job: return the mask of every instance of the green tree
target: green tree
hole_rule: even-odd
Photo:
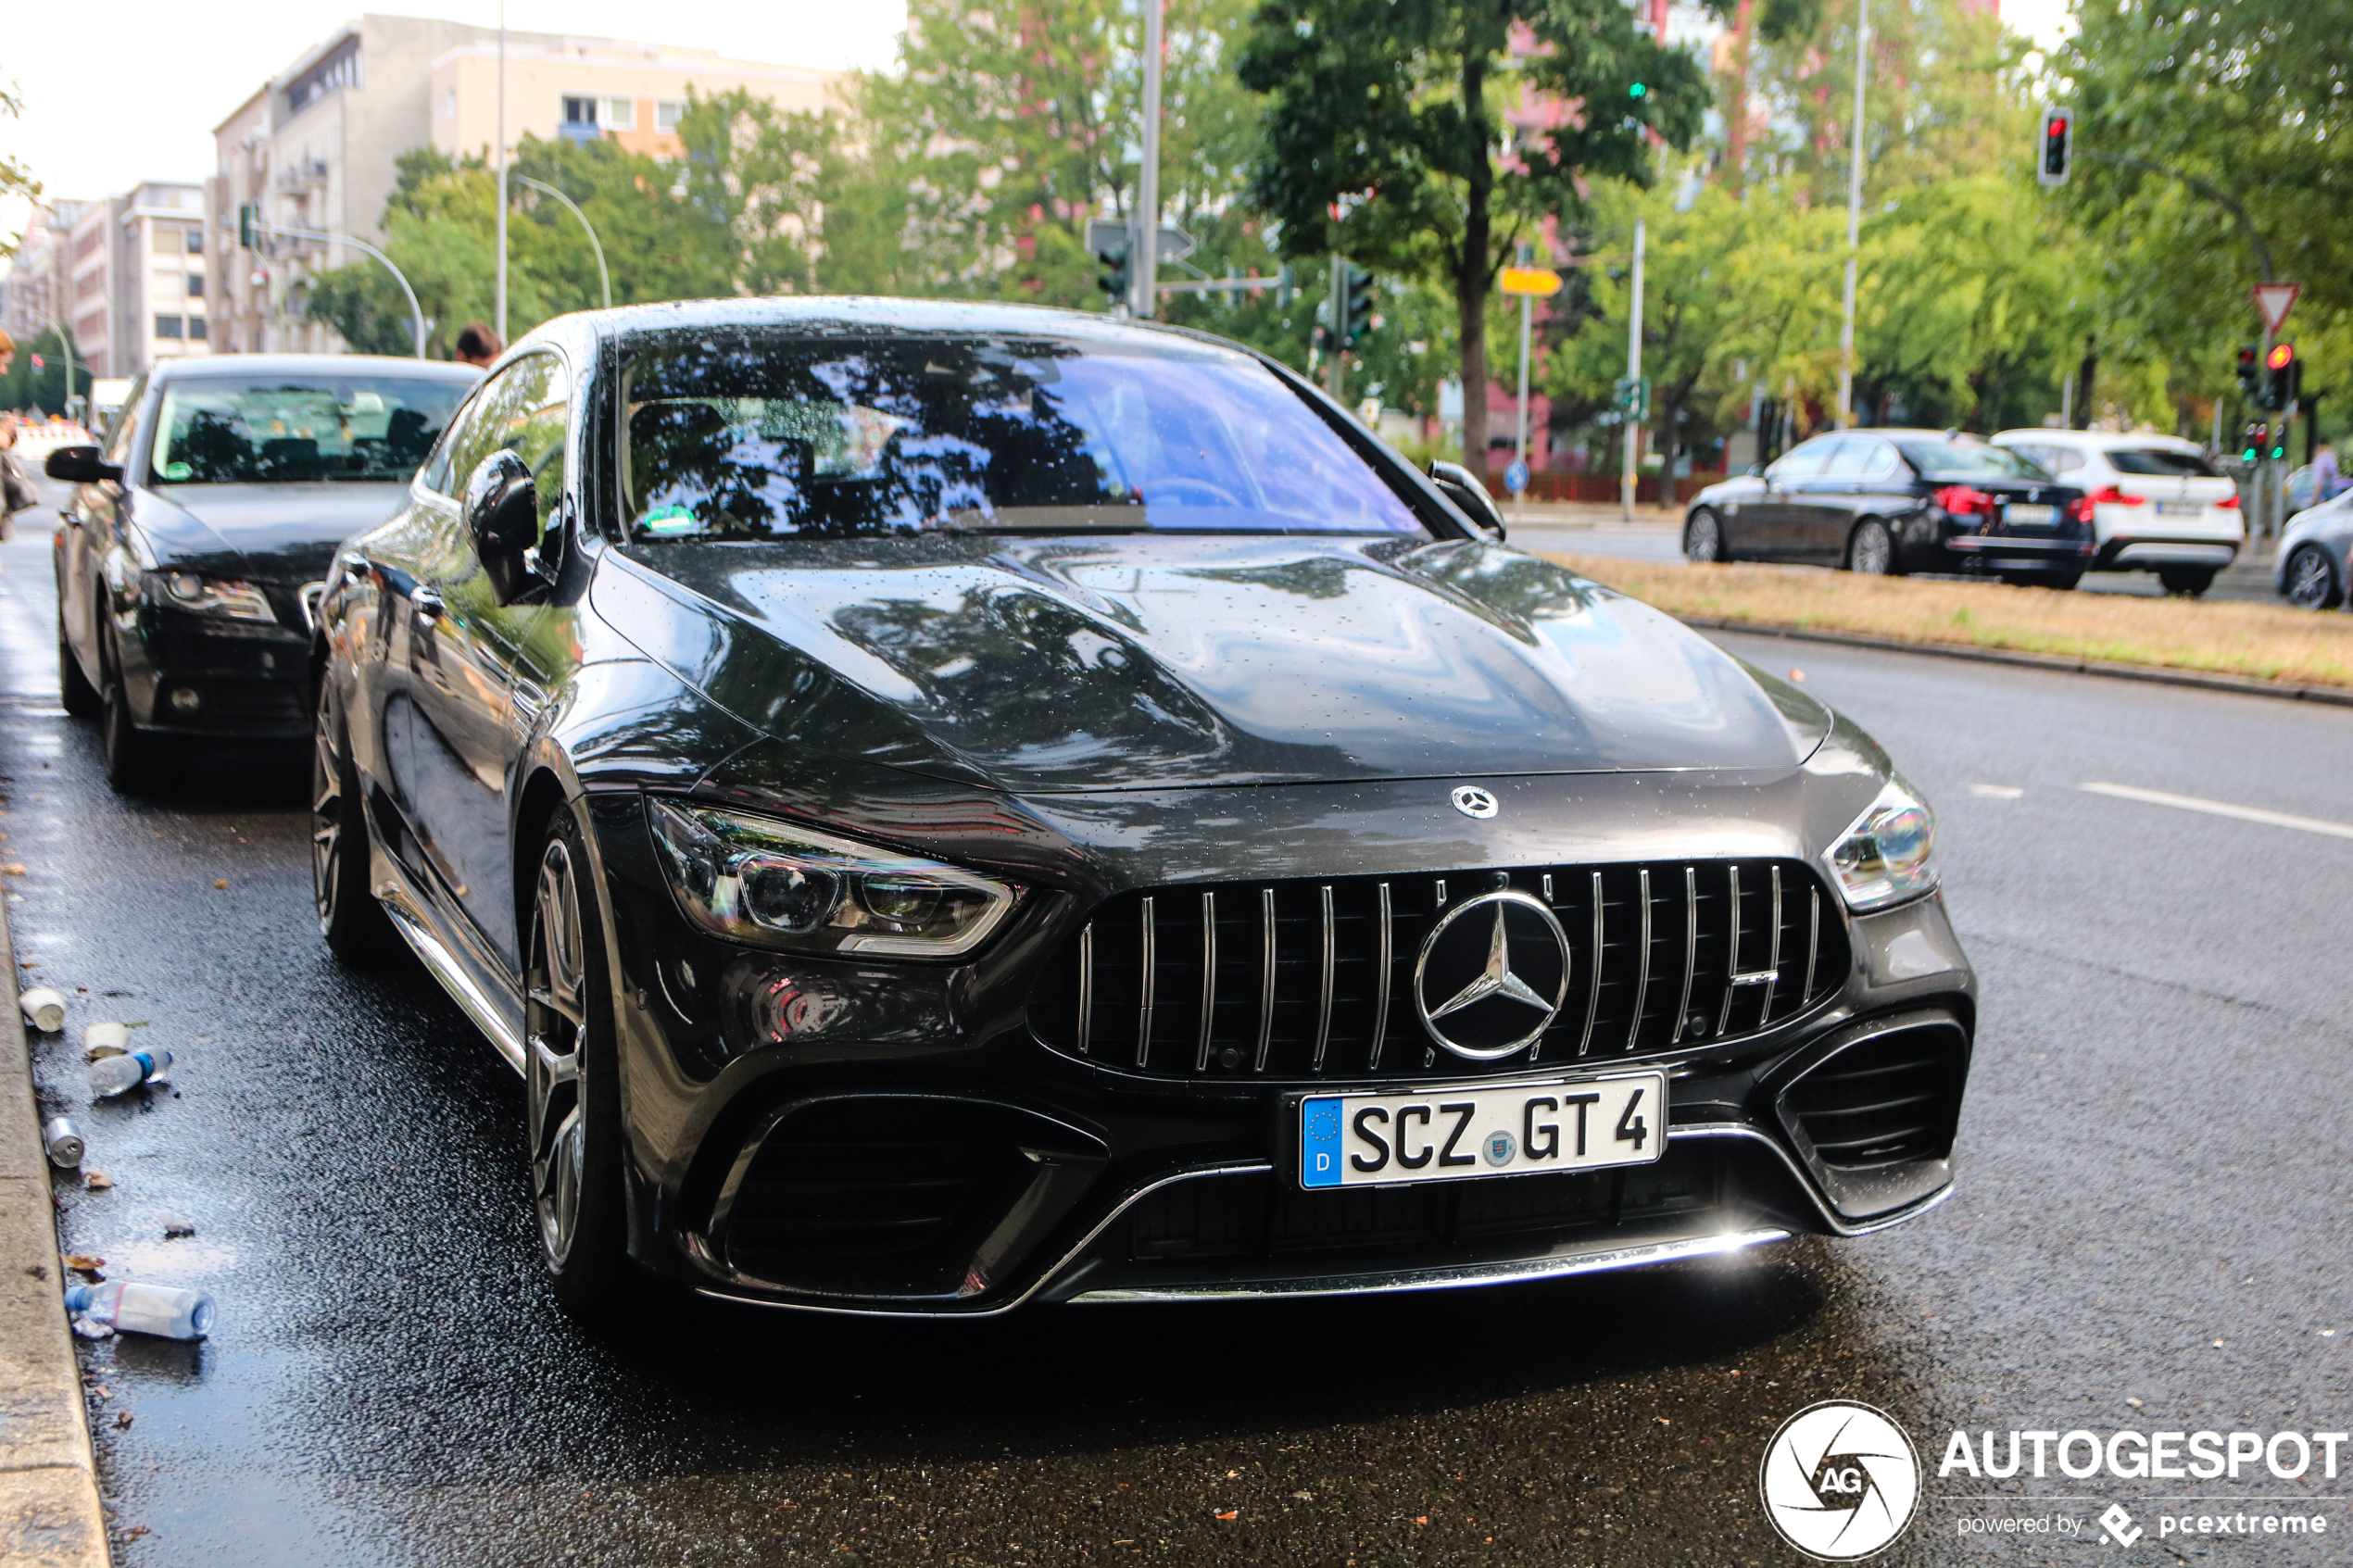
[[[1281,224],[1281,249],[1292,257],[1340,253],[1383,272],[1438,280],[1453,298],[1465,407],[1464,446],[1475,467],[1485,460],[1489,301],[1498,270],[1520,241],[1536,241],[1549,218],[1582,211],[1586,181],[1598,176],[1647,184],[1654,170],[1650,136],[1681,148],[1695,136],[1711,93],[1698,62],[1636,30],[1633,10],[1616,0],[1544,0],[1522,12],[1463,0],[1265,0],[1238,63],[1243,85],[1269,95],[1251,189],[1252,201]]]

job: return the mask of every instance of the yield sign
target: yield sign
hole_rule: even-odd
[[[2301,285],[2297,282],[2267,282],[2255,285],[2251,293],[2270,332],[2276,335],[2300,293]]]

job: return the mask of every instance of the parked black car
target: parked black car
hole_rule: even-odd
[[[1855,726],[1652,609],[1507,546],[1288,370],[1212,337],[1037,308],[824,299],[638,307],[553,320],[507,353],[422,470],[399,516],[349,542],[327,583],[319,646],[316,906],[326,940],[357,960],[397,931],[524,1078],[537,1229],[560,1302],[593,1309],[645,1267],[719,1297],[857,1312],[989,1313],[1025,1303],[1423,1288],[1576,1273],[1894,1223],[1944,1196],[1974,1026],[1974,982],[1937,892],[1929,809]]]
[[[1683,550],[1692,561],[1767,560],[1836,565],[1862,573],[1947,572],[1991,573],[2008,583],[2072,589],[2097,549],[2090,504],[2080,487],[2062,484],[2023,457],[1969,435],[1913,430],[1868,430],[1826,434],[1808,440],[1762,469],[1702,490],[1687,509]]]
[[[226,356],[166,361],[133,385],[104,446],[60,447],[46,459],[47,474],[78,485],[55,538],[61,697],[69,714],[104,717],[106,772],[118,789],[136,788],[158,771],[158,748],[177,737],[301,741],[310,731],[315,604],[338,542],[390,515],[405,502],[408,481],[481,372],[470,367],[357,356]]]

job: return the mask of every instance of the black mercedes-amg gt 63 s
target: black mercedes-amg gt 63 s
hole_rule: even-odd
[[[346,957],[404,939],[524,1078],[537,1227],[560,1302],[593,1311],[648,1270],[718,1298],[862,1313],[990,1314],[1028,1303],[1395,1291],[1565,1275],[1894,1224],[1945,1196],[1974,1024],[1974,982],[1938,892],[1930,808],[1851,722],[1647,608],[1515,548],[1460,470],[1421,474],[1284,367],[1215,338],[1048,309],[826,299],[638,307],[554,320],[510,349],[456,416],[393,520],[347,542],[326,583],[317,645],[316,897],[322,934]]]

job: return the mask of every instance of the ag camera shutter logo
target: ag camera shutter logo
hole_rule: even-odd
[[[1806,1555],[1824,1562],[1855,1562],[1872,1556],[1894,1542],[1910,1524],[1919,1500],[1922,1465],[1906,1434],[1885,1413],[1861,1403],[1833,1400],[1811,1406],[1786,1421],[1768,1444],[1760,1469],[1760,1494],[1767,1518],[1785,1540]]]

